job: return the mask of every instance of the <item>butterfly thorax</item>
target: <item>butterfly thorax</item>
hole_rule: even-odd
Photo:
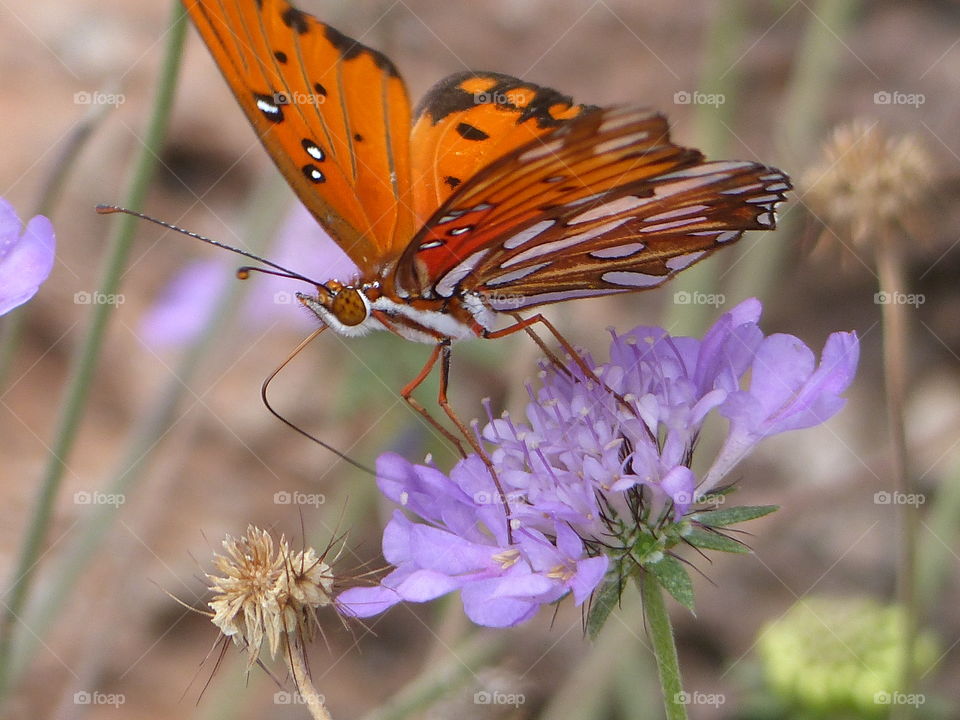
[[[326,325],[343,336],[356,337],[378,330],[387,330],[410,340],[433,344],[444,339],[458,340],[477,336],[492,328],[495,314],[484,302],[480,294],[468,293],[456,298],[433,298],[402,296],[395,292],[389,280],[360,281],[348,285],[334,280],[317,286],[317,295],[297,293],[298,299]]]

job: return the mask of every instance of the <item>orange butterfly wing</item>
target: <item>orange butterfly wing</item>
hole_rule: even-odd
[[[570,98],[556,91],[498,73],[464,72],[449,76],[432,87],[417,107],[411,142],[415,205],[421,225],[464,183],[489,164],[537,138],[548,134],[568,120],[593,108],[573,104]]]
[[[410,150],[411,110],[406,89],[393,64],[380,53],[362,45],[281,0],[184,0],[184,5],[263,144],[304,205],[362,270],[372,271],[399,254],[416,231],[411,185]]]
[[[665,118],[649,111],[628,108],[600,110],[580,115],[487,166],[457,190],[420,231],[397,264],[397,285],[411,296],[451,298],[464,292],[480,292],[494,310],[515,310],[568,299],[644,289],[657,286],[705,255],[738,239],[744,230],[773,228],[775,207],[791,184],[782,172],[751,162],[705,162],[700,152],[671,143]]]

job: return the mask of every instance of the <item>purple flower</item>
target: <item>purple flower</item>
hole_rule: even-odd
[[[584,358],[602,384],[598,384],[573,363],[564,373],[545,366],[542,387],[531,394],[526,423],[516,423],[508,416],[491,420],[483,435],[494,447],[491,457],[506,491],[523,497],[528,504],[519,507],[515,515],[535,526],[545,514],[550,520],[565,519],[583,538],[608,538],[613,523],[637,514],[638,506],[629,491],[644,489],[643,511],[654,526],[671,508],[674,522],[679,522],[698,498],[712,490],[763,437],[824,422],[844,405],[840,395],[852,381],[858,358],[858,343],[854,333],[834,333],[828,340],[820,367],[816,368],[813,354],[799,339],[783,334],[765,338],[757,323],[761,312],[760,302],[750,298],[723,315],[703,338],[673,337],[661,328],[641,327],[612,339],[609,363],[598,366]],[[725,446],[700,481],[691,468],[697,437],[711,410],[730,420]],[[748,389],[740,389],[746,371],[752,373]]]
[[[218,259],[192,262],[170,283],[160,300],[147,312],[141,324],[141,333],[146,342],[155,347],[185,344],[193,341],[208,324],[222,294],[229,290],[228,283],[234,280],[235,256],[223,252]],[[357,276],[358,268],[320,226],[302,204],[298,203],[290,213],[278,234],[270,260],[319,282],[335,279],[348,282]],[[307,331],[316,328],[316,318],[311,312],[305,311],[295,297],[295,292],[302,288],[296,281],[255,272],[247,282],[252,283],[242,310],[244,318],[262,328],[278,321],[299,330]]]
[[[31,299],[49,275],[54,263],[55,237],[52,225],[46,217],[38,215],[32,218],[24,228],[13,207],[4,199],[0,197],[0,316]]]
[[[394,455],[383,455],[377,467],[381,492],[400,505],[383,534],[383,556],[396,568],[376,587],[350,589],[339,597],[343,610],[365,618],[403,601],[424,602],[459,589],[467,615],[480,625],[507,626],[526,621],[542,606],[571,593],[578,605],[585,601],[609,572],[622,579],[638,566],[655,566],[684,538],[700,516],[686,517],[763,437],[825,422],[845,404],[841,395],[852,381],[858,360],[858,341],[854,333],[835,333],[828,339],[819,366],[811,350],[793,335],[764,336],[758,325],[762,307],[751,298],[723,315],[703,338],[673,337],[661,328],[641,327],[612,338],[609,363],[598,365],[584,356],[591,375],[572,362],[563,370],[544,364],[539,390],[530,389],[525,423],[506,415],[491,419],[482,434],[509,504],[512,539],[507,537],[501,502],[486,466],[476,455],[458,463],[448,476],[436,468],[412,465]],[[711,413],[727,419],[727,437],[720,452],[700,478],[691,467],[700,430]],[[706,529],[689,541],[718,549]],[[674,587],[671,592],[685,603],[688,597]],[[756,508],[752,518],[773,510]]]
[[[383,555],[395,568],[377,587],[357,587],[339,594],[337,601],[342,611],[357,618],[375,615],[400,602],[425,602],[459,589],[467,616],[478,625],[497,627],[513,626],[532,617],[544,603],[554,602],[571,591],[578,605],[585,601],[606,573],[607,557],[589,557],[579,536],[562,523],[555,524],[553,537],[531,528],[518,528],[513,534],[513,545],[508,542],[501,504],[489,474],[480,458],[474,455],[458,463],[448,476],[433,467],[412,464],[397,455],[384,454],[377,460],[378,483],[383,493],[425,522],[414,522],[401,510],[395,511],[383,534]]]

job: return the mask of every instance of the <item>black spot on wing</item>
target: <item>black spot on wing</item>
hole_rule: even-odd
[[[281,14],[281,19],[285,25],[302,35],[307,33],[309,29],[309,20],[311,16],[289,5]]]
[[[266,95],[268,94],[253,93],[254,101],[257,107],[268,121],[275,123],[279,123],[283,122],[284,118],[282,107],[282,96],[278,101],[278,94]]]
[[[277,61],[282,64],[286,64],[288,60],[286,53],[279,51],[274,52],[274,56]]]
[[[461,179],[453,176],[445,176],[444,181],[448,186],[452,188],[456,188],[462,181]]]
[[[326,178],[317,166],[308,163],[301,168],[302,172],[307,179],[314,183],[322,183],[326,181]]]
[[[315,92],[322,97],[326,97],[328,93],[325,87],[320,83],[316,81],[313,86]]]
[[[476,127],[467,123],[461,122],[456,127],[457,133],[464,139],[472,141],[482,141],[488,139],[490,137],[487,133]]]
[[[559,105],[568,108],[574,105],[572,98],[555,90],[533,84],[505,74],[489,72],[464,72],[451,75],[435,84],[419,103],[415,111],[415,117],[419,118],[425,114],[430,116],[431,122],[435,125],[452,113],[468,110],[479,104],[491,104],[518,113],[518,124],[533,119],[540,128],[555,127],[563,124],[567,120],[558,120],[550,114],[550,109]],[[471,79],[493,81],[482,93],[468,93],[459,86]],[[526,95],[532,92],[533,96],[522,106],[510,101],[518,93]],[[595,110],[595,106],[579,106],[582,112]]]
[[[325,26],[325,34],[327,39],[340,53],[343,60],[352,60],[364,54],[368,55],[379,68],[393,77],[399,77],[399,73],[394,65],[385,55],[350,38],[330,26]]]

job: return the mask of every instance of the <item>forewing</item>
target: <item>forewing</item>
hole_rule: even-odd
[[[416,230],[410,188],[410,105],[405,87],[393,64],[381,54],[353,40],[282,0],[184,0],[184,5],[265,148],[303,203],[358,266],[369,270],[398,255]]]

